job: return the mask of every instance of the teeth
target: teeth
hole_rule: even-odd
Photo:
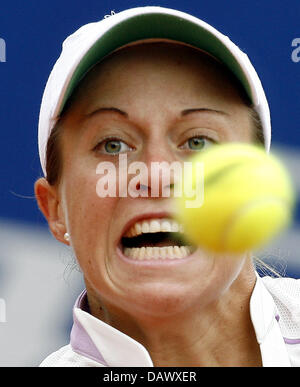
[[[139,255],[139,249],[137,248],[134,248],[130,250],[133,250],[132,255],[133,258],[137,259]]]
[[[146,248],[144,247],[140,248],[135,248],[138,250],[136,254],[138,259],[141,260],[143,260],[145,256],[146,250]]]
[[[141,223],[137,222],[134,226],[134,233],[135,235],[139,235],[142,234],[142,228]]]
[[[175,257],[178,258],[182,258],[182,253],[179,247],[180,246],[174,246],[173,250],[174,252]]]
[[[179,232],[180,227],[178,223],[174,221],[172,223],[172,232]]]
[[[167,219],[163,219],[161,222],[160,227],[161,232],[171,232],[171,222],[168,220]]]
[[[152,247],[130,248],[124,248],[124,254],[128,257],[137,260],[148,260],[153,259],[151,260],[166,259],[179,259],[184,258],[191,254],[191,248],[188,246],[168,246],[164,247]]]
[[[171,258],[171,259],[175,258],[174,253],[174,248],[173,246],[169,246],[167,249],[167,256]]]
[[[145,221],[143,221],[141,226],[142,228],[142,233],[149,233],[150,229],[150,226],[149,222]],[[132,230],[134,230],[134,228],[133,228],[128,231],[130,232]]]
[[[152,233],[160,232],[161,227],[160,226],[160,222],[157,220],[151,220],[149,228],[149,232]]]
[[[190,254],[190,250],[188,246],[181,246],[180,248],[182,256],[185,257]]]
[[[126,233],[123,237],[132,237],[140,235],[143,233],[147,233],[168,232],[179,232],[184,233],[183,226],[174,220],[163,218],[164,219],[157,218],[159,219],[144,220],[140,222],[136,222]]]

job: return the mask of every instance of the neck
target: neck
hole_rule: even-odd
[[[171,366],[175,367],[204,366],[261,366],[261,356],[250,315],[250,299],[256,279],[254,271],[242,271],[238,277],[220,299],[203,308],[192,308],[181,314],[173,315],[169,318],[155,318],[147,316],[130,316],[114,309],[111,305],[101,303],[102,308],[100,313],[99,303],[88,289],[90,309],[92,314],[141,343],[148,351],[155,366]]]

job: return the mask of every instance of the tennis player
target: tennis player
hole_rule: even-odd
[[[37,201],[55,238],[71,247],[82,271],[86,288],[78,298],[73,311],[74,321],[69,344],[51,354],[40,365],[45,367],[162,366],[277,366],[281,367],[300,366],[300,280],[285,278],[258,277],[252,254],[218,256],[201,248],[184,244],[184,232],[174,219],[170,197],[140,195],[136,197],[119,194],[101,198],[96,188],[100,177],[97,172],[99,165],[113,165],[117,172],[115,184],[125,175],[119,169],[120,156],[126,157],[128,163],[140,162],[150,170],[154,162],[183,162],[192,154],[220,142],[261,142],[268,153],[270,147],[271,131],[269,107],[260,80],[248,57],[227,37],[196,17],[175,10],[157,7],[142,7],[127,10],[82,27],[64,41],[61,54],[50,75],[42,99],[39,122],[39,153],[44,176],[36,181],[35,190]],[[149,175],[147,181],[136,186],[138,192],[151,192],[152,179]]]

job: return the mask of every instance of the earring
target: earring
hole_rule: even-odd
[[[64,239],[68,242],[70,241],[70,235],[66,232],[64,235]]]

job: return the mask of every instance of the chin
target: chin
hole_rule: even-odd
[[[143,290],[139,289],[136,293],[131,290],[129,296],[126,300],[128,304],[126,309],[131,311],[132,314],[136,314],[142,316],[156,318],[164,318],[181,314],[193,309],[199,309],[199,304],[203,298],[196,289],[193,290],[184,288],[184,286],[180,287],[176,284],[159,284],[155,283],[143,288]]]

